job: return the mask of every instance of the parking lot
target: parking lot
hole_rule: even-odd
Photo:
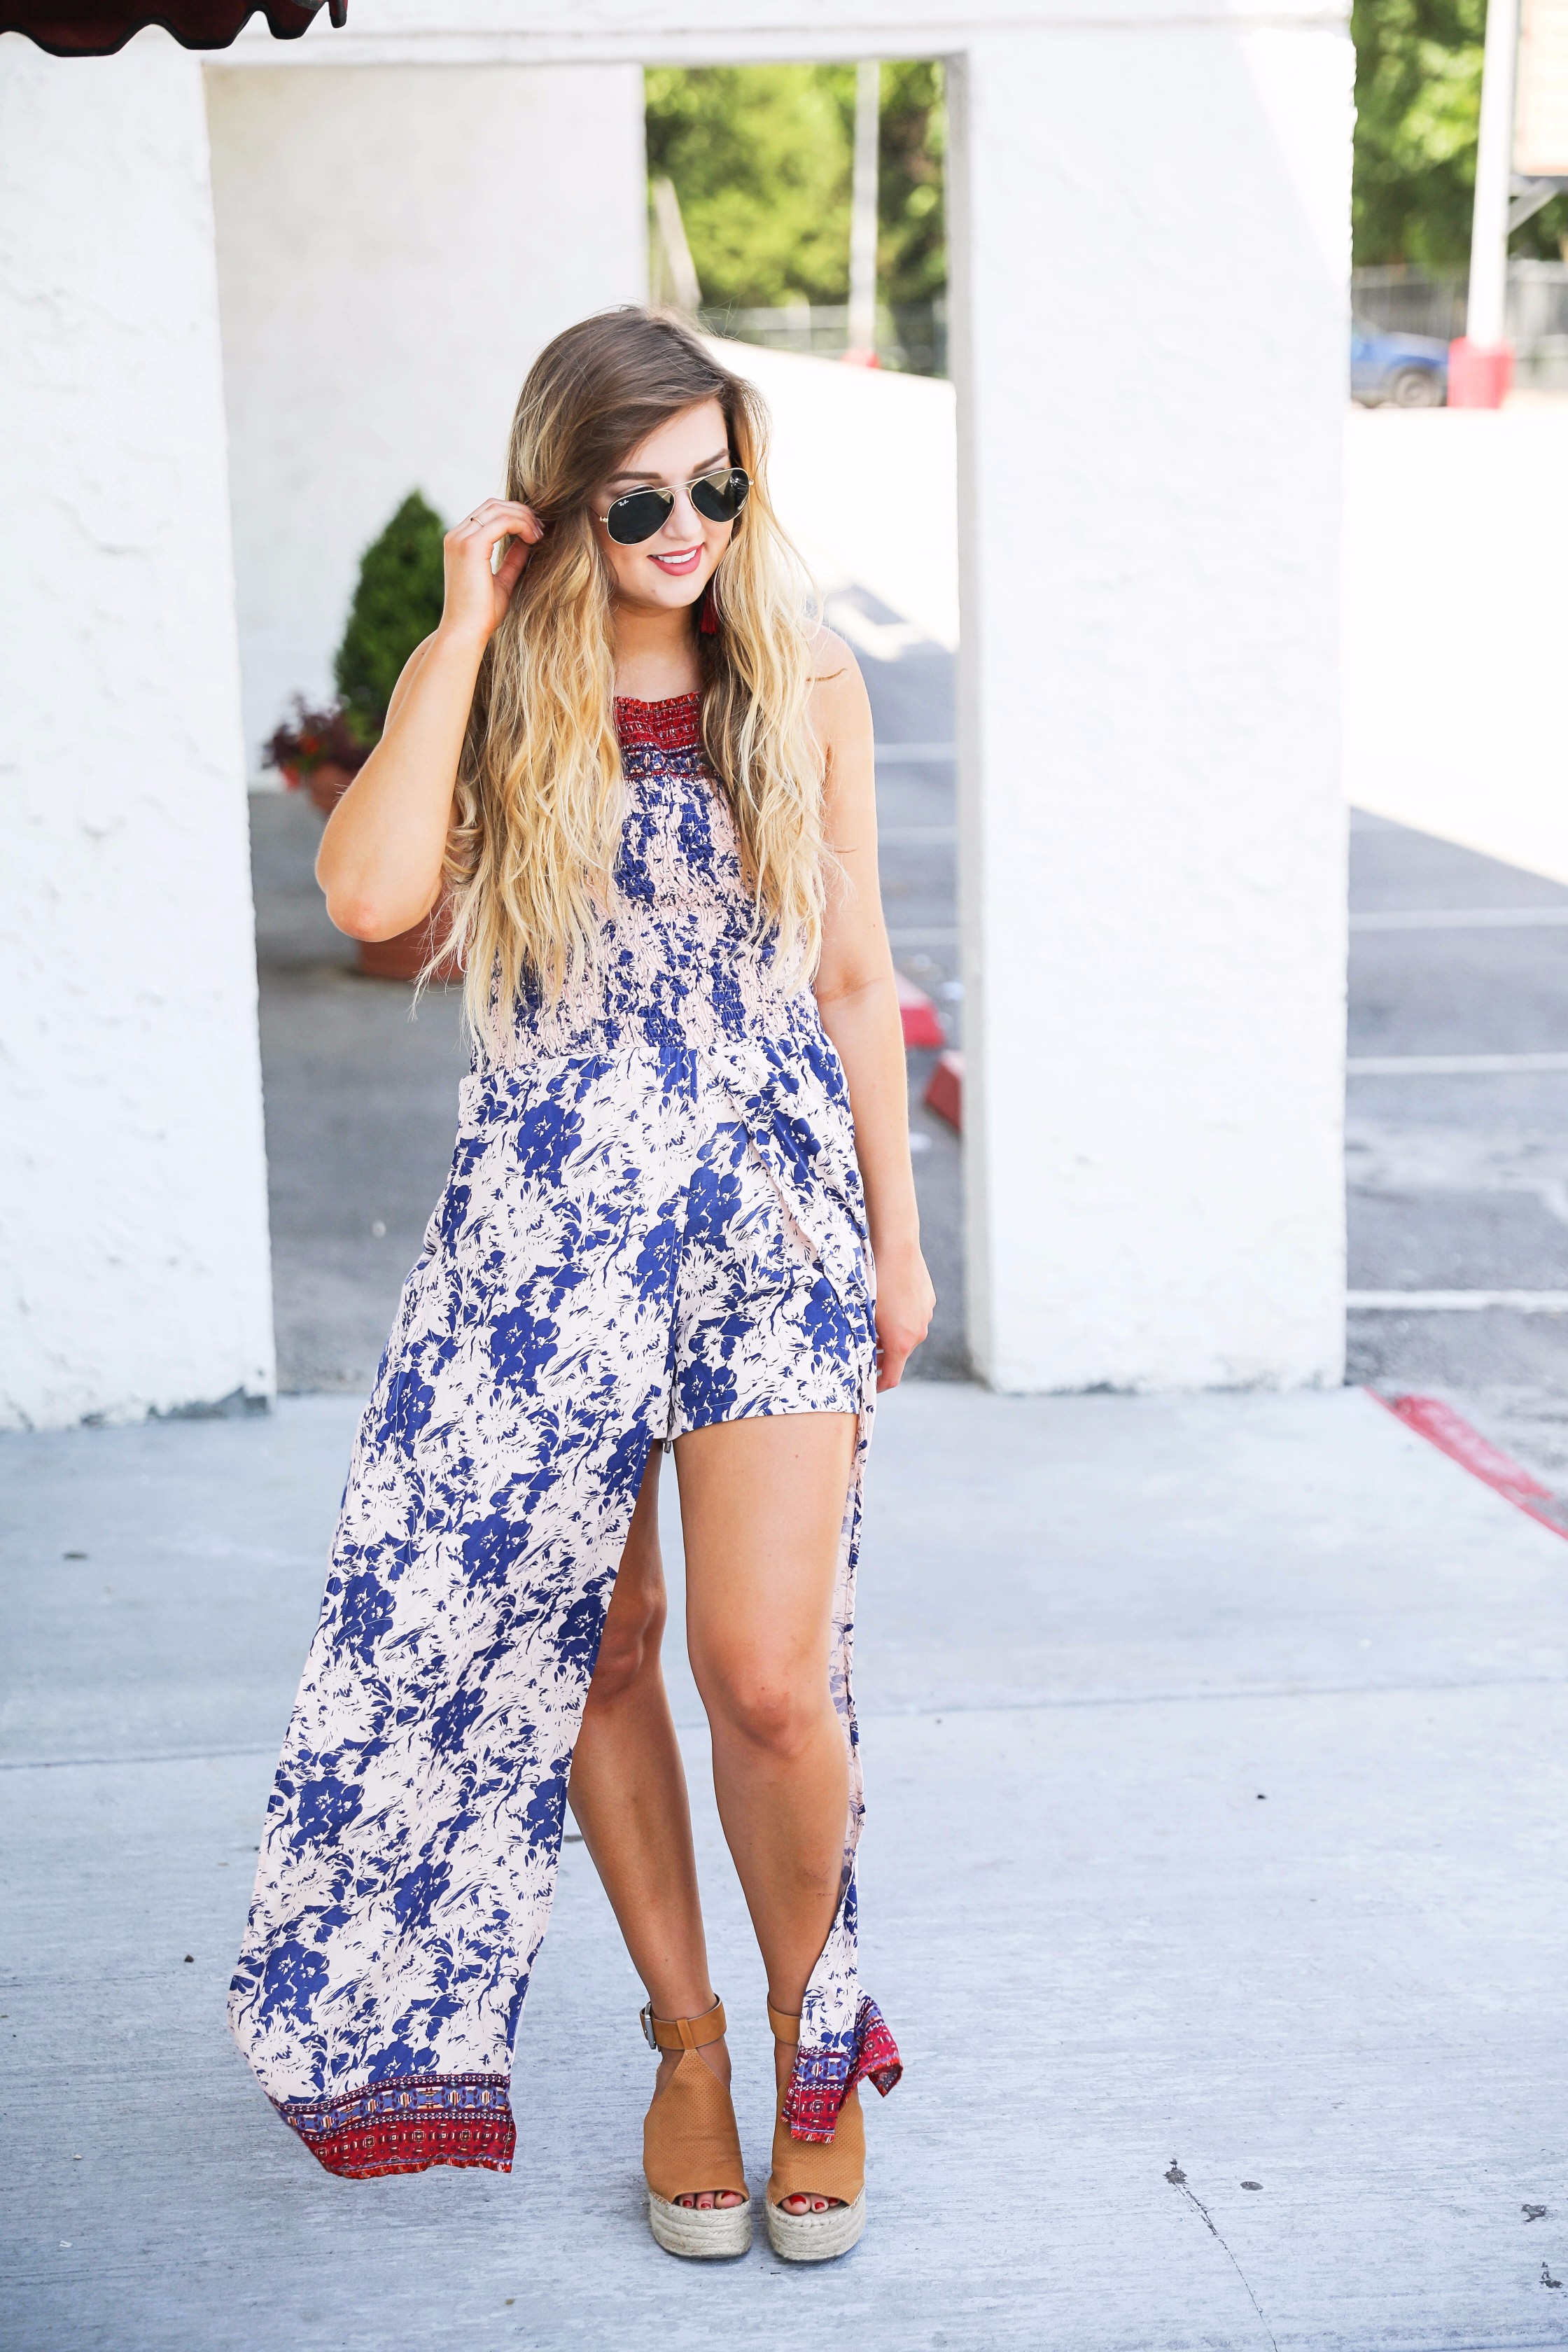
[[[1377,818],[1354,817],[1351,839],[1350,1069],[1346,1139],[1352,1309],[1347,1377],[1389,1391],[1414,1389],[1451,1396],[1474,1422],[1553,1486],[1568,1479],[1568,1315],[1554,1310],[1568,1283],[1568,888]],[[1390,1293],[1414,1294],[1412,1308],[1389,1306]],[[1497,1303],[1441,1303],[1445,1293]],[[1382,1293],[1376,1307],[1352,1303]]]

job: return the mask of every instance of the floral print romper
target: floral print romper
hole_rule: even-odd
[[[228,2017],[237,2042],[279,2114],[328,2170],[356,2179],[445,2164],[509,2169],[516,2136],[508,2095],[512,2042],[552,1899],[572,1756],[611,1591],[651,1445],[744,1414],[852,1410],[859,1427],[835,1596],[832,1689],[850,1755],[851,1792],[840,1905],[808,1988],[786,2113],[797,2138],[829,2140],[847,2089],[863,2075],[889,2091],[900,2069],[889,2031],[858,1983],[854,1858],[862,1806],[849,1680],[862,1475],[875,1391],[872,1275],[846,1083],[806,983],[784,976],[752,918],[731,813],[700,749],[700,699],[616,703],[627,804],[599,974],[552,1005],[520,1004],[512,1052],[465,1078],[452,1169],[412,1271],[352,1456],[323,1602],[276,1777]]]

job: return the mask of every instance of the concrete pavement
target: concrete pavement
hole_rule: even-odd
[[[1058,2346],[1065,2352],[1361,2352],[1568,2343],[1568,2169],[1563,2151],[1564,1748],[1568,1549],[1415,1438],[1365,1396],[1005,1399],[930,1383],[887,1401],[879,1423],[858,1656],[871,1807],[863,1858],[866,1975],[899,2031],[907,2081],[871,2117],[873,2224],[846,2264],[801,2275],[766,2254],[704,2270],[660,2256],[641,2224],[637,2128],[648,2082],[634,1980],[583,1848],[571,1846],[517,2053],[518,2172],[342,2184],[318,2172],[273,2117],[226,2038],[221,2011],[273,1755],[311,1622],[355,1409],[348,1397],[287,1400],[273,1416],[0,1440],[12,1672],[4,1730],[6,2286],[0,2336],[27,2352],[419,2352],[426,2347],[806,2347],[831,2336],[876,2351]],[[704,1783],[700,1720],[685,1671],[673,1677],[691,1767],[718,1980],[731,2011],[747,2156],[761,2173],[767,2147],[763,1984]]]
[[[1351,1312],[1348,1375],[1391,1391],[1405,1387],[1441,1392],[1554,1485],[1568,1477],[1568,1316],[1504,1305],[1435,1311],[1422,1293],[1510,1291],[1549,1295],[1568,1286],[1568,1073],[1521,1069],[1437,1075],[1420,1068],[1421,1056],[1549,1054],[1568,1041],[1568,887],[1364,813],[1352,816],[1346,1161],[1351,1293],[1416,1293],[1409,1307]],[[1363,1060],[1379,1062],[1382,1074],[1358,1074]]]

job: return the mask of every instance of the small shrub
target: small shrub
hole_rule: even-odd
[[[407,497],[378,538],[365,550],[342,641],[335,658],[334,674],[345,724],[368,750],[378,740],[398,676],[416,646],[434,630],[440,620],[444,601],[443,521],[416,489]]]

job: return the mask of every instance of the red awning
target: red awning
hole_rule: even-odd
[[[152,24],[161,26],[189,49],[216,49],[229,47],[252,14],[263,12],[272,35],[280,39],[296,39],[307,30],[322,5],[322,0],[164,0],[163,6],[138,5],[135,0],[0,0],[0,32],[17,31],[57,57],[102,56],[118,51],[137,31]],[[341,27],[345,22],[347,0],[328,0],[331,23]]]

